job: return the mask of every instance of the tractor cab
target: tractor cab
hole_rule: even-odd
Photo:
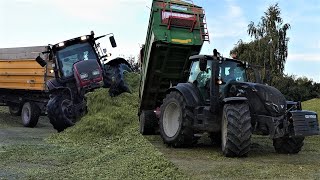
[[[62,42],[58,44],[54,45],[52,49],[56,59],[56,64],[58,71],[59,76],[62,78],[68,78],[72,76],[73,74],[73,65],[80,61],[85,61],[87,60],[99,62],[98,59],[99,59],[97,54],[94,49],[90,41],[82,41],[72,40],[70,41]]]
[[[223,92],[224,87],[232,81],[243,82],[247,82],[246,69],[246,64],[240,61],[234,59],[222,58],[215,58],[212,56],[196,55],[190,57],[191,63],[190,73],[188,81],[189,83],[193,83],[199,89],[201,94],[204,99],[210,99],[210,82],[212,75],[211,68],[215,66],[211,66],[213,62],[217,62],[216,70],[218,71],[218,76],[215,77],[215,85],[219,86],[219,93]]]

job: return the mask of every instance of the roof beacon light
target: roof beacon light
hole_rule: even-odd
[[[64,42],[60,42],[58,45],[59,47],[63,47],[65,45]]]
[[[81,36],[81,40],[83,41],[87,39],[87,36]]]

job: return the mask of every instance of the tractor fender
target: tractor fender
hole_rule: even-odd
[[[129,62],[123,58],[119,57],[116,58],[111,60],[106,63],[106,65],[114,66],[124,63],[122,64],[126,64],[131,70],[132,68]]]
[[[70,88],[66,87],[61,83],[58,82],[57,79],[51,79],[47,81],[46,84],[50,93],[51,94],[56,93],[54,92],[66,90],[69,94],[72,100],[73,98]]]
[[[238,102],[246,102],[249,100],[245,97],[227,97],[229,98],[225,98],[222,100],[224,104]]]
[[[48,88],[49,91],[55,91],[53,90],[64,88],[63,84],[60,83],[56,80],[58,79],[51,79],[47,81],[46,84]]]
[[[186,102],[187,106],[191,107],[195,107],[203,104],[202,99],[201,99],[199,90],[192,84],[190,83],[179,83],[178,85],[171,88],[166,91],[166,94],[168,94],[173,91],[176,91],[180,93],[184,98]]]

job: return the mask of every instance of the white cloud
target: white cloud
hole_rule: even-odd
[[[292,53],[288,55],[288,61],[302,61],[300,62],[307,61],[313,61],[320,62],[320,53],[312,53],[298,54],[294,54]]]

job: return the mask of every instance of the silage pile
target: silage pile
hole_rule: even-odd
[[[79,177],[88,178],[125,179],[185,179],[184,175],[158,151],[154,148],[152,144],[141,135],[138,130],[138,118],[137,114],[138,106],[138,92],[140,78],[138,74],[132,73],[126,73],[126,81],[131,89],[132,93],[124,93],[119,96],[111,98],[108,94],[108,89],[100,89],[88,95],[88,101],[89,113],[84,117],[73,127],[59,134],[55,134],[47,140],[50,144],[62,146],[67,149],[68,148],[76,149],[75,153],[79,153],[72,162],[66,162],[55,170],[42,176],[49,177],[53,175],[56,177],[73,178]]]

